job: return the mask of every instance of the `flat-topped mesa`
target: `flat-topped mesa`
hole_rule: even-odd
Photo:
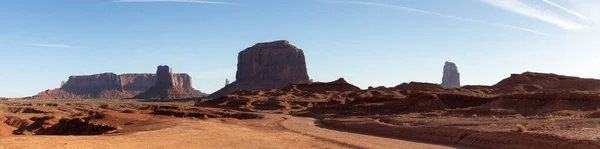
[[[183,87],[179,86],[176,82],[177,78],[172,74],[172,69],[165,65],[166,66],[157,66],[157,78],[154,86],[144,92],[139,94],[134,97],[136,99],[180,99],[184,98],[197,97],[197,95],[187,93]]]
[[[278,41],[268,42],[258,43],[251,47],[252,48],[285,48],[292,47],[296,48],[296,47],[290,44],[289,41],[285,40],[276,40]]]
[[[309,78],[306,67],[304,52],[291,44],[286,40],[274,41],[276,42],[259,43],[240,52],[238,56],[238,68],[236,76],[236,81],[251,80],[281,80],[289,83],[299,81],[307,82]]]
[[[117,99],[130,98],[151,88],[157,81],[157,74],[127,74],[117,75],[113,73],[102,73],[102,74],[71,76],[68,81],[62,84],[61,88],[45,91],[31,97],[35,99]],[[187,93],[196,97],[202,96],[202,92],[195,90],[192,86],[192,82],[191,77],[187,74],[181,73],[183,74],[173,74],[172,83],[175,86],[183,89]]]
[[[279,40],[279,41],[259,43],[242,51],[238,54],[238,63],[237,67],[236,80],[222,89],[210,95],[208,98],[217,98],[231,93],[238,90],[254,90],[279,89],[290,85],[291,83],[306,82],[310,81],[307,70],[304,51],[290,44],[289,41],[283,40]]]
[[[86,93],[90,92],[94,93],[98,93],[104,90],[108,90],[123,91],[123,86],[122,88],[120,77],[113,73],[104,73],[100,74],[85,76],[70,76],[67,82],[63,84],[61,88],[68,91],[75,93]]]
[[[461,87],[460,80],[460,74],[457,67],[455,63],[449,62],[445,62],[443,73],[442,83],[441,86],[445,88],[459,88]]]

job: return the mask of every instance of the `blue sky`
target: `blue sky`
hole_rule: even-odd
[[[592,78],[600,78],[599,42],[600,2],[595,0],[389,0],[224,0],[218,1],[178,0],[0,0],[0,60],[2,64],[0,76],[0,96],[11,97],[31,96],[43,90],[56,88],[71,75],[95,74],[104,72],[125,73],[153,73],[158,65],[170,65],[177,73],[189,73],[193,78],[194,88],[210,93],[220,89],[228,78],[234,81],[238,52],[258,42],[262,42],[285,39],[305,51],[310,78],[319,81],[331,81],[341,77],[363,88],[370,86],[394,86],[403,82],[415,81],[440,83],[444,61],[456,62],[461,73],[462,84],[476,84],[491,85],[513,73],[528,71],[548,72]]]

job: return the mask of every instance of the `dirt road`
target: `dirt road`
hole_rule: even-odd
[[[306,118],[287,116],[283,116],[287,119],[280,123],[281,126],[292,131],[314,137],[320,139],[338,143],[338,144],[353,148],[378,149],[444,149],[455,148],[453,147],[416,142],[407,141],[367,135],[351,133],[338,131],[322,128],[315,125],[315,118]]]
[[[164,123],[160,125],[173,125],[164,129],[124,134],[93,136],[10,136],[0,137],[0,149],[77,149],[134,149],[138,148],[151,149],[188,149],[193,148],[248,149],[254,148],[267,149],[295,149],[318,148],[371,148],[375,149],[382,148],[388,149],[393,148],[409,148],[413,149],[436,148],[450,148],[450,147],[405,141],[330,130],[315,126],[314,119],[285,116],[285,120],[281,119],[279,115],[274,118],[244,121],[238,120],[221,120],[217,119],[205,120],[181,119],[168,119],[169,123]]]

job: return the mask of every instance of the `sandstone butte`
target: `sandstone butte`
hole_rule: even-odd
[[[207,97],[213,99],[229,94],[238,90],[252,90],[279,89],[285,87],[293,83],[308,82],[310,81],[307,70],[304,52],[300,49],[291,44],[285,40],[273,41],[275,42],[258,43],[240,52],[238,56],[237,72],[235,81]]]
[[[186,92],[185,88],[179,85],[176,75],[173,75],[172,70],[169,66],[158,66],[156,74],[157,74],[157,79],[155,85],[148,90],[134,97],[136,99],[177,99],[190,98],[195,96]]]
[[[461,87],[460,78],[460,74],[458,70],[458,68],[455,63],[449,62],[445,62],[443,73],[442,83],[441,86],[445,88],[459,88]]]

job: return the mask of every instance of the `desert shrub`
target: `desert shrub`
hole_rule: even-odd
[[[499,121],[499,120],[496,116],[492,116],[491,119],[494,121]]]
[[[516,114],[515,117],[515,118],[519,119],[523,119],[525,117],[520,114]]]
[[[520,124],[518,124],[516,125],[517,131],[518,132],[523,133],[527,131],[527,128],[524,126]]]
[[[203,115],[203,119],[207,120],[208,119],[209,119],[208,115],[204,114],[206,115]]]

